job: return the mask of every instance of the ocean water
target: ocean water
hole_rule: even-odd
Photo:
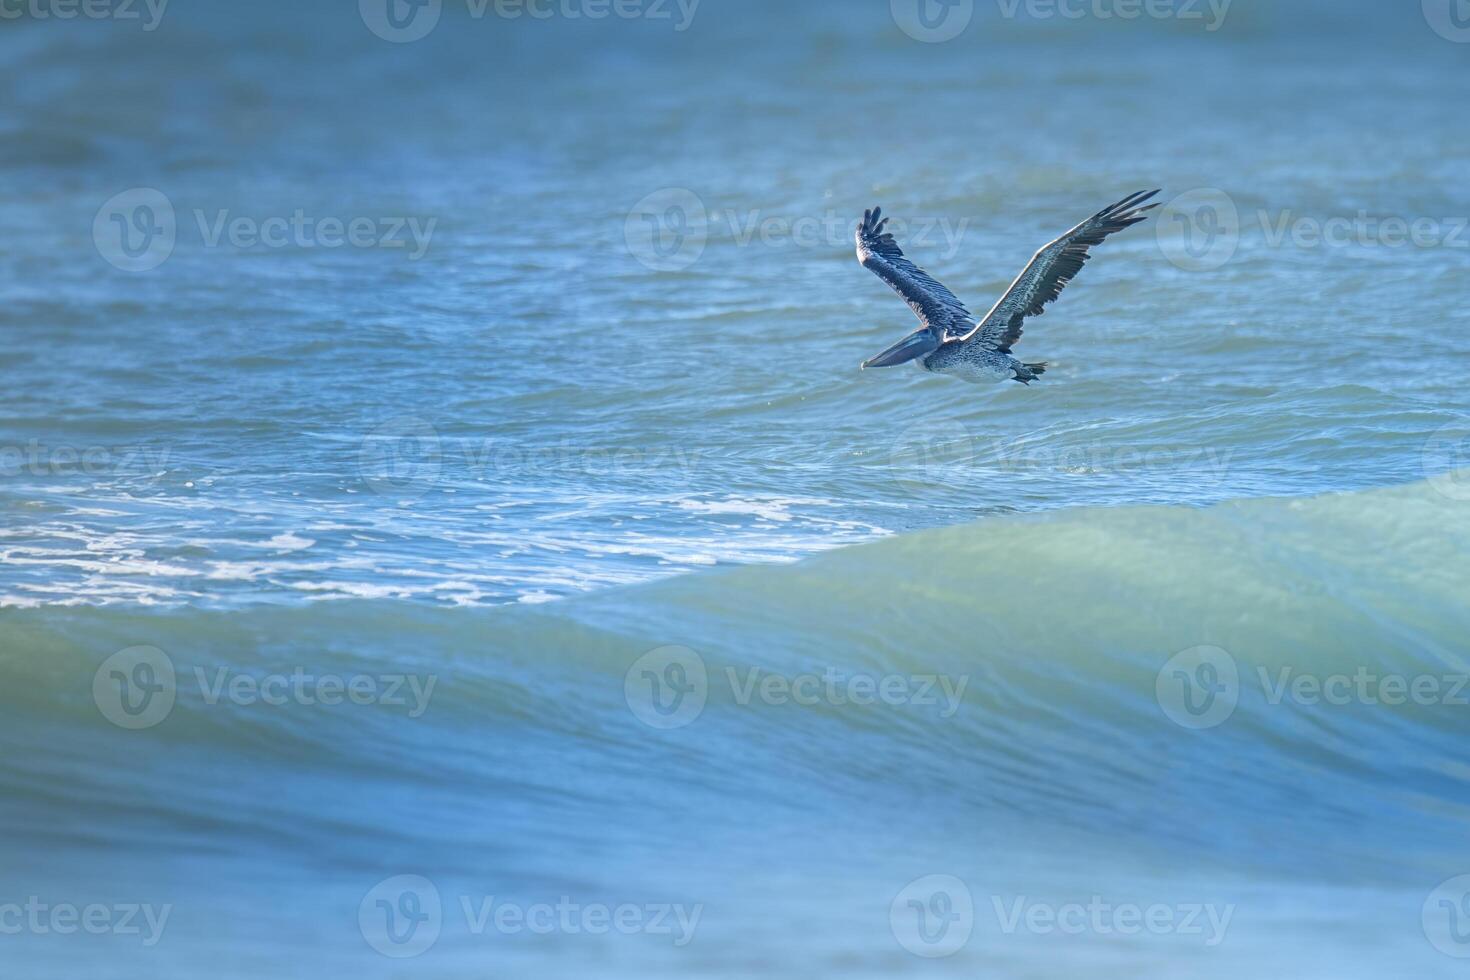
[[[0,195],[8,233],[0,258],[0,975],[23,977],[974,976],[1459,976],[1470,953],[1470,643],[1470,317],[1462,300],[1470,254],[1469,26],[1454,3],[1291,3],[1076,3],[670,3],[125,5],[40,4],[0,20]],[[1052,367],[1038,385],[982,388],[909,370],[856,369],[913,325],[903,304],[853,260],[851,230],[865,207],[883,205],[908,253],[981,313],[1042,243],[1105,204],[1145,186],[1164,188],[1155,220],[1109,240],[1017,350]]]

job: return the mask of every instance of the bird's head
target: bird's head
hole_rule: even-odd
[[[930,354],[940,346],[939,341],[931,331],[926,328],[918,331],[908,336],[878,355],[862,363],[861,369],[888,367],[899,365]]]

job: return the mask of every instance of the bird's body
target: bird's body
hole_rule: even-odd
[[[920,362],[926,371],[948,374],[973,383],[998,383],[1008,380],[1019,380],[1024,374],[1034,376],[1045,370],[1043,365],[1026,366],[1012,355],[981,344],[969,344],[956,340],[944,344]]]
[[[862,366],[887,367],[918,359],[923,369],[977,383],[998,383],[1009,380],[1028,384],[1046,371],[1045,363],[1023,363],[1012,354],[1012,347],[1020,339],[1025,318],[1040,315],[1089,259],[1089,247],[1099,244],[1108,236],[1147,219],[1145,213],[1157,205],[1141,206],[1159,191],[1137,193],[1103,210],[1040,250],[992,309],[977,321],[953,293],[906,258],[891,234],[886,232],[880,208],[866,212],[856,234],[858,262],[880,277],[905,299],[923,327]]]

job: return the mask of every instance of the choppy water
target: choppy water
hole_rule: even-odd
[[[1206,19],[1016,16],[983,1],[956,39],[921,44],[902,3],[705,3],[661,16],[502,18],[451,1],[421,41],[383,41],[351,5],[171,5],[159,19],[0,20],[0,193],[8,234],[0,258],[0,665],[4,902],[153,903],[175,909],[156,947],[118,936],[0,935],[23,976],[608,975],[1254,975],[1454,975],[1462,873],[1466,715],[1448,691],[1465,668],[1467,336],[1467,45],[1449,6],[1235,2],[1214,31]],[[1052,365],[1043,384],[992,389],[856,364],[911,328],[904,306],[852,260],[851,227],[866,206],[884,205],[911,254],[980,311],[1046,239],[1128,191],[1163,186],[1159,219],[1108,242],[1019,350]],[[693,937],[470,929],[459,898],[701,907]],[[1220,943],[1184,930],[1002,928],[996,904],[1058,908],[1102,902],[1235,910]],[[782,678],[967,679],[952,705],[780,703],[734,696],[756,667]],[[297,675],[435,680],[407,704],[270,705],[210,683]],[[1319,681],[1364,672],[1440,683],[1431,703],[1338,705],[1269,697],[1281,667]],[[374,895],[406,916],[399,874],[425,877],[443,902],[438,942],[403,962],[375,952]],[[135,732],[111,724],[98,704],[167,674],[174,675],[168,716]],[[933,917],[968,893],[972,938],[952,956],[905,933],[912,897]],[[704,664],[707,706],[690,725],[661,731],[648,684],[688,683]],[[1235,665],[1232,716],[1196,732],[1198,701]]]

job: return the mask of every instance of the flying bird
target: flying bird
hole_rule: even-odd
[[[1055,300],[1088,260],[1090,248],[1103,242],[1110,235],[1143,221],[1157,204],[1142,206],[1160,192],[1138,192],[1103,210],[1040,250],[991,310],[977,322],[958,298],[946,287],[907,259],[886,226],[880,207],[866,212],[856,232],[857,260],[900,294],[917,316],[923,327],[863,364],[862,368],[895,366],[921,357],[924,370],[952,375],[974,383],[999,383],[1010,379],[1028,385],[1045,371],[1046,363],[1023,363],[1012,355],[1012,347],[1022,336],[1024,319],[1044,313],[1046,305]]]

